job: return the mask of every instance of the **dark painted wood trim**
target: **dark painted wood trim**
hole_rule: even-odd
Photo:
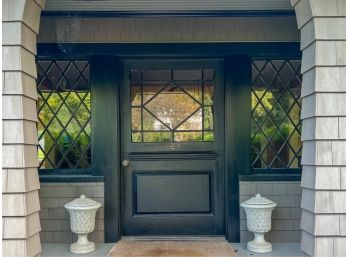
[[[211,10],[204,11],[196,10],[189,11],[184,10],[172,11],[47,11],[43,10],[41,13],[42,16],[55,17],[59,16],[62,17],[80,16],[85,17],[136,17],[166,17],[170,16],[179,17],[262,17],[291,16],[295,16],[294,10],[215,10],[217,11]]]
[[[38,57],[42,58],[56,56],[62,57],[77,58],[99,55],[114,55],[123,58],[224,58],[231,55],[246,55],[252,58],[301,58],[300,42],[239,42],[229,43],[217,42],[215,43],[79,43],[73,44],[39,43],[37,46]],[[64,53],[61,49],[70,49],[71,51]]]
[[[105,178],[105,242],[116,242],[121,236],[121,208],[122,204],[121,197],[120,152],[119,88],[120,66],[117,56],[160,58],[164,56],[176,58],[183,57],[193,57],[197,58],[206,57],[207,53],[215,57],[222,57],[229,53],[234,54],[225,59],[225,127],[226,135],[225,142],[226,204],[226,223],[227,239],[232,242],[240,242],[239,213],[239,180],[250,179],[261,179],[253,181],[266,181],[287,180],[298,179],[298,175],[290,176],[283,176],[281,180],[279,175],[246,175],[252,173],[249,166],[250,146],[250,90],[251,70],[250,57],[263,58],[293,58],[300,57],[299,43],[220,43],[204,44],[195,43],[191,44],[77,44],[72,54],[62,54],[56,44],[39,44],[38,55],[45,57],[84,56],[91,56],[92,116],[92,175]],[[73,183],[74,177],[70,181],[70,176],[66,179]],[[235,55],[241,52],[245,55]]]
[[[81,175],[40,175],[39,178],[40,183],[65,183],[84,182],[104,182],[104,176]]]
[[[249,175],[240,175],[239,178],[240,181],[301,181],[301,174],[258,174],[251,174]]]
[[[133,153],[128,155],[130,161],[131,160],[137,161],[146,160],[158,160],[162,159],[169,160],[175,160],[179,159],[181,160],[185,159],[196,160],[194,159],[203,160],[214,160],[217,158],[218,154],[214,152],[210,152],[192,153],[184,153],[180,152],[182,153],[162,153],[161,155],[148,153],[143,154],[141,153]]]
[[[302,168],[253,168],[251,173],[253,174],[262,175],[266,174],[269,175],[282,175],[286,174],[291,175],[297,174],[295,175],[302,174]]]
[[[119,99],[119,62],[117,58],[113,56],[94,56],[91,60],[91,83],[92,105],[92,165],[93,175],[101,176],[105,176],[105,203],[105,243],[117,242],[121,236],[121,194],[120,155],[120,142]]]
[[[38,170],[39,174],[39,176],[48,176],[53,175],[51,176],[59,175],[63,175],[67,176],[74,175],[92,175],[92,171],[93,170],[89,169],[80,168],[82,169],[75,168],[71,168],[73,169],[40,169]]]
[[[225,201],[227,213],[227,239],[231,242],[240,242],[239,195],[239,180],[238,176],[241,174],[246,174],[250,173],[249,159],[250,157],[250,104],[251,65],[251,61],[249,57],[245,56],[230,56],[225,59],[225,172],[227,172],[226,187],[227,196]]]

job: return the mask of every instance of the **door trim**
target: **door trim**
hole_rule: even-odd
[[[121,238],[121,195],[120,184],[121,186],[120,165],[120,138],[119,101],[119,72],[118,74],[119,60],[114,56],[94,56],[91,60],[91,92],[92,118],[91,122],[92,128],[92,167],[93,175],[103,175],[105,180],[104,187],[104,208],[105,238],[105,243],[116,242]]]
[[[95,126],[95,132],[91,142],[95,153],[93,167],[95,175],[105,175],[105,182],[105,233],[105,242],[116,242],[122,237],[122,225],[123,197],[121,187],[120,156],[120,145],[121,141],[120,126],[120,72],[121,65],[119,59],[113,56],[94,56],[91,61],[91,79],[93,94],[92,103],[96,103],[92,115],[92,124],[100,124],[108,120],[108,125],[112,120],[115,126]],[[229,242],[239,242],[240,238],[239,219],[239,174],[248,173],[249,169],[248,153],[249,149],[248,140],[250,128],[249,120],[250,98],[250,59],[246,56],[230,56],[225,59],[224,72],[225,96],[225,159],[225,222],[226,226],[225,235]],[[237,128],[240,134],[239,136],[233,136]],[[109,138],[104,138],[107,133],[113,140]],[[108,113],[100,114],[107,109]],[[101,87],[107,92],[101,92]],[[235,131],[234,133],[226,133],[228,131]],[[245,147],[238,147],[240,143]],[[114,69],[118,70],[117,75]],[[101,106],[100,102],[105,102]],[[233,125],[238,123],[238,127]],[[113,142],[117,142],[117,147]]]
[[[225,58],[225,146],[226,198],[225,202],[226,206],[226,216],[227,232],[226,237],[229,242],[240,242],[240,218],[239,195],[239,174],[250,174],[250,141],[251,121],[250,117],[251,95],[251,59],[247,56],[229,56]]]

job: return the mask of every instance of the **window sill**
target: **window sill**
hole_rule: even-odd
[[[81,175],[39,175],[39,177],[40,183],[47,182],[52,182],[59,183],[59,182],[63,183],[86,182],[104,182],[104,176]]]
[[[249,175],[239,175],[239,181],[301,181],[301,174],[251,174]]]

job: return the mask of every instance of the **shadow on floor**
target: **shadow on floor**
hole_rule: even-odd
[[[300,250],[300,243],[273,243],[272,245],[273,247],[273,251],[269,253],[259,254],[261,253],[254,253],[247,250],[246,249],[246,244],[238,244],[232,243],[232,246],[236,251],[238,257],[307,257],[307,255]]]
[[[96,251],[93,252],[88,254],[78,254],[80,255],[70,253],[69,249],[70,245],[71,244],[42,244],[42,250],[41,257],[106,257],[107,254],[114,245],[113,243],[110,243],[106,244],[96,244]]]

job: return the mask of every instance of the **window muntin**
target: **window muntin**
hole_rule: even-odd
[[[300,94],[301,88],[300,60],[252,60],[252,67],[251,116],[251,165],[253,169],[262,168],[301,168],[301,152],[302,148],[301,137],[301,122],[300,118],[301,104]]]
[[[174,70],[130,70],[131,86],[130,92],[131,96],[131,124],[132,134],[131,141],[134,143],[145,142],[143,143],[156,142],[171,142],[214,141],[214,116],[213,112],[214,84],[214,69],[183,70],[176,69]]]
[[[38,149],[39,169],[50,169],[89,168],[91,164],[91,104],[90,81],[90,66],[87,60],[51,60],[38,59],[37,64],[38,78],[37,82],[38,96],[38,136],[39,144]]]

